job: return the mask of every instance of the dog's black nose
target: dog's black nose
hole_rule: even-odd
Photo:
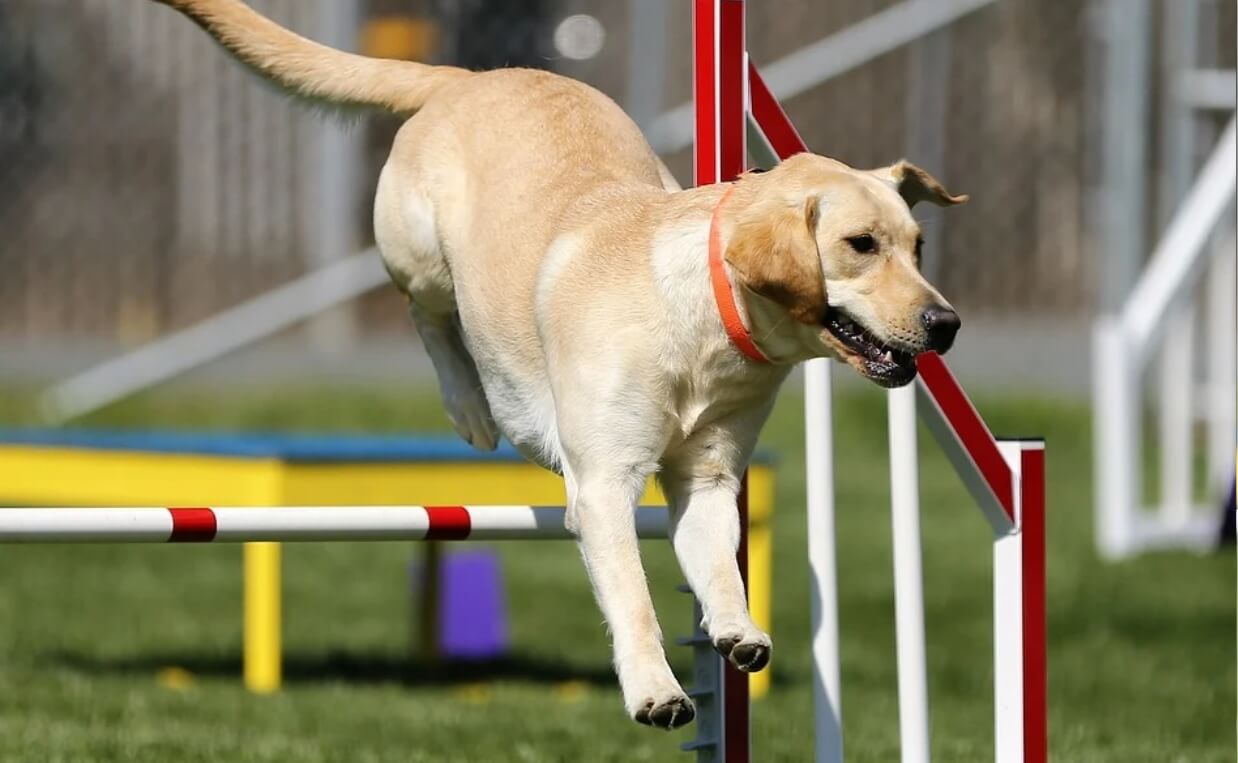
[[[943,354],[949,350],[953,343],[961,324],[958,314],[952,310],[938,305],[933,305],[923,310],[921,320],[928,334],[930,350]]]

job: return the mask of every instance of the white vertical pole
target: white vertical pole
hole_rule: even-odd
[[[1130,222],[1144,219],[1145,207],[1144,161],[1146,153],[1150,48],[1151,0],[1101,0],[1093,17],[1095,47],[1101,52],[1100,69],[1103,73],[1095,88],[1102,132],[1100,149],[1102,169],[1097,195],[1095,240],[1102,242],[1098,300],[1099,314],[1095,330],[1094,360],[1116,357],[1121,328],[1116,321],[1136,280],[1145,251],[1143,228]],[[1127,371],[1097,362],[1093,368],[1093,401],[1097,481],[1096,540],[1101,554],[1112,559],[1131,553],[1135,505],[1130,489],[1138,452],[1136,443],[1122,439],[1131,433],[1125,417],[1134,412],[1127,399],[1135,394]],[[1119,396],[1118,384],[1126,394]]]
[[[1200,404],[1204,407],[1207,426],[1207,496],[1216,505],[1223,499],[1235,475],[1236,415],[1238,371],[1238,317],[1236,313],[1235,274],[1235,217],[1232,205],[1213,235],[1211,272],[1205,279],[1207,293],[1206,324],[1203,346],[1207,348],[1205,386]],[[1216,66],[1217,62],[1217,41],[1214,34],[1195,35],[1197,50],[1194,65],[1202,67]],[[1219,21],[1219,8],[1211,4],[1192,3],[1199,16],[1197,29],[1213,29]]]
[[[1208,437],[1208,487],[1211,497],[1220,498],[1234,475],[1236,367],[1238,356],[1235,305],[1235,239],[1233,227],[1216,236],[1214,243],[1218,250],[1214,256],[1212,274],[1208,280],[1208,335],[1206,339],[1209,363],[1206,394]]]
[[[1149,29],[1152,22],[1152,0],[1104,0],[1096,5],[1100,12],[1094,15],[1098,33],[1096,41],[1103,53],[1103,81],[1098,93],[1101,110],[1101,183],[1097,218],[1100,249],[1099,307],[1102,314],[1118,314],[1139,275],[1140,265],[1146,252],[1142,226],[1130,222],[1144,219],[1146,195],[1144,159],[1147,153],[1148,82],[1151,58]]]
[[[1188,299],[1168,316],[1167,341],[1160,356],[1159,395],[1160,466],[1161,474],[1160,517],[1166,530],[1181,528],[1189,522],[1193,503],[1191,471],[1192,456],[1195,315],[1193,300]],[[1194,142],[1194,111],[1180,99],[1178,85],[1182,72],[1196,65],[1199,12],[1197,0],[1179,0],[1165,7],[1161,31],[1163,52],[1161,64],[1164,87],[1161,96],[1162,119],[1160,165],[1162,182],[1157,219],[1159,228],[1166,226],[1172,218],[1174,210],[1189,190],[1195,169]]]
[[[1161,179],[1156,220],[1158,229],[1163,229],[1171,220],[1175,209],[1189,190],[1196,170],[1195,143],[1196,122],[1194,108],[1182,98],[1182,74],[1201,64],[1199,35],[1200,9],[1198,0],[1177,0],[1163,7],[1160,28],[1162,51],[1160,64],[1162,81],[1159,106],[1161,111],[1160,148],[1158,160]]]
[[[917,424],[914,387],[908,386],[888,391],[888,413],[896,618],[896,628],[901,756],[902,763],[926,763],[930,760],[920,532],[918,490]]]
[[[813,684],[813,710],[816,763],[841,763],[843,747],[840,695],[840,665],[838,632],[832,421],[831,372],[829,359],[814,359],[805,364],[805,412],[808,556],[811,579],[811,609]]]
[[[1170,314],[1161,360],[1159,399],[1160,460],[1161,476],[1160,516],[1166,529],[1181,529],[1189,522],[1192,510],[1192,434],[1194,419],[1194,312],[1192,303],[1188,300]]]
[[[301,170],[306,200],[302,231],[302,244],[307,250],[307,270],[323,267],[357,250],[358,216],[360,192],[358,169],[362,164],[362,125],[348,126],[334,120],[307,120]],[[357,50],[362,11],[358,0],[318,0],[307,8],[314,22],[310,35],[333,47],[348,50]],[[339,351],[345,348],[356,332],[355,313],[351,305],[340,305],[313,319],[308,327],[311,340],[319,350]]]
[[[1017,532],[997,537],[994,542],[994,658],[995,760],[999,763],[1016,763],[1023,760],[1023,710],[1022,609],[1021,592],[1022,570],[1022,537]]]
[[[1024,760],[1023,601],[1023,539],[1019,531],[1020,523],[1021,487],[1020,483],[1021,455],[1018,442],[1000,442],[999,447],[1012,473],[1015,514],[1015,529],[1009,534],[997,536],[994,541],[993,574],[994,608],[994,665],[995,763],[1020,763]]]
[[[1140,434],[1139,409],[1136,397],[1138,386],[1138,370],[1131,364],[1121,321],[1113,317],[1103,316],[1097,320],[1093,337],[1093,384],[1096,486],[1095,532],[1098,549],[1104,558],[1117,559],[1133,554],[1138,547],[1137,528],[1141,510],[1137,468],[1140,451]]]

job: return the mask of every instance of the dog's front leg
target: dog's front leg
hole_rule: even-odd
[[[644,486],[644,477],[603,472],[575,471],[570,477],[570,507],[582,554],[597,600],[612,634],[614,661],[629,715],[638,722],[667,729],[684,725],[692,720],[695,713],[693,704],[675,678],[666,660],[660,630],[640,558],[635,529],[634,511]]]
[[[703,626],[718,651],[742,671],[761,671],[768,663],[772,649],[771,639],[752,622],[736,558],[741,531],[736,504],[740,480],[769,407],[754,407],[717,422],[697,432],[665,459],[659,478],[671,510],[671,541],[685,577],[702,607]]]
[[[703,616],[702,627],[708,634],[716,650],[741,670],[748,672],[760,671],[768,664],[772,647],[770,638],[754,624],[749,614],[745,593],[736,558],[740,529],[736,507],[737,481],[728,477],[704,482],[678,476],[669,471],[661,476],[672,513],[671,540],[682,570],[702,608]]]

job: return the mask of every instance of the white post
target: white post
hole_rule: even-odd
[[[301,170],[303,175],[305,203],[302,227],[302,245],[306,247],[307,271],[327,266],[357,250],[358,218],[360,191],[358,169],[362,165],[363,149],[361,127],[341,124],[338,120],[307,120],[303,128],[306,142]],[[359,0],[318,0],[307,8],[315,23],[310,35],[333,47],[351,51],[357,49],[361,19]],[[307,327],[315,349],[333,352],[344,350],[356,334],[355,313],[350,305],[340,305],[314,318]]]
[[[1235,305],[1235,240],[1233,227],[1216,236],[1215,245],[1218,250],[1214,256],[1212,274],[1208,281],[1208,334],[1206,338],[1208,365],[1206,392],[1203,396],[1208,430],[1208,488],[1210,497],[1219,500],[1234,476],[1236,365],[1238,357]]]
[[[1166,529],[1181,529],[1190,522],[1193,506],[1192,483],[1192,435],[1194,420],[1194,311],[1192,301],[1185,302],[1171,313],[1161,358],[1159,398],[1160,463],[1161,475],[1160,517]]]
[[[896,628],[901,756],[902,763],[926,763],[930,760],[921,553],[918,490],[918,470],[915,389],[911,385],[889,391],[888,411],[896,618]]]
[[[1137,403],[1138,371],[1130,360],[1121,323],[1113,317],[1102,317],[1097,320],[1093,337],[1093,384],[1096,487],[1095,539],[1101,554],[1108,559],[1119,559],[1137,551],[1136,527],[1140,510],[1140,497],[1137,471],[1140,446],[1139,408]]]
[[[1137,364],[1142,364],[1163,336],[1173,307],[1185,296],[1185,291],[1195,285],[1195,280],[1207,262],[1205,248],[1209,237],[1225,212],[1232,208],[1235,186],[1236,124],[1231,119],[1149,259],[1148,264],[1122,308],[1122,321],[1131,343],[1129,349]]]
[[[1023,763],[1025,747],[1024,741],[1023,612],[1023,538],[1021,534],[1021,493],[1020,476],[1022,460],[1018,442],[1000,442],[999,447],[1011,471],[1015,512],[1015,526],[1010,533],[996,536],[994,541],[993,574],[994,609],[994,663],[995,759],[997,763]]]
[[[813,709],[816,763],[841,763],[843,746],[841,719],[836,566],[830,359],[815,359],[805,364],[805,421],[808,555],[811,580],[811,609],[813,685]]]
[[[1166,528],[1182,528],[1190,521],[1192,510],[1192,436],[1193,426],[1195,310],[1193,300],[1183,300],[1182,305],[1168,316],[1167,341],[1160,356],[1159,401],[1160,461],[1161,479],[1160,518]],[[1161,95],[1162,129],[1159,161],[1162,184],[1157,220],[1162,229],[1172,220],[1175,207],[1189,190],[1195,166],[1194,148],[1195,116],[1192,108],[1178,97],[1179,72],[1195,68],[1198,49],[1199,8],[1197,0],[1180,0],[1165,8],[1161,30],[1163,52],[1161,64],[1164,87]]]
[[[1152,22],[1151,0],[1102,0],[1092,4],[1097,11],[1091,14],[1096,33],[1092,42],[1102,53],[1100,69],[1103,73],[1095,96],[1100,109],[1100,182],[1094,219],[1099,251],[1098,305],[1103,316],[1120,312],[1131,287],[1138,281],[1141,258],[1146,253],[1143,226],[1130,222],[1144,219],[1146,207],[1146,189],[1144,160],[1147,154],[1148,81],[1151,57],[1149,28]]]
[[[1022,569],[1022,536],[1015,532],[995,538],[993,551],[994,625],[994,689],[995,759],[997,763],[1018,763],[1022,761],[1024,748],[1023,731],[1022,630],[1022,603],[1021,599]]]

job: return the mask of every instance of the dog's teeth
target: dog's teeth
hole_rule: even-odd
[[[893,355],[891,350],[887,350],[882,354],[881,358],[884,362],[891,363],[893,362]]]

